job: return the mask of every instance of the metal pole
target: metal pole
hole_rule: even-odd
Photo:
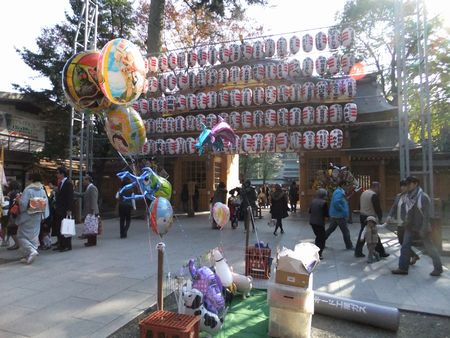
[[[74,124],[75,112],[74,108],[71,108],[71,119],[70,128],[69,147],[69,157],[70,155],[69,162],[69,179],[72,180],[72,176],[73,156],[73,140]]]
[[[165,244],[161,242],[157,244],[158,256],[158,262],[157,283],[157,302],[158,310],[163,310],[163,280],[164,268],[163,270],[164,258]]]

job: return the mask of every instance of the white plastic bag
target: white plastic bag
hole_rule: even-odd
[[[75,220],[71,218],[64,218],[61,223],[61,230],[60,228],[61,235],[63,235],[66,237],[71,237],[76,235],[75,222]]]

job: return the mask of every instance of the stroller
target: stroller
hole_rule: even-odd
[[[241,200],[239,196],[240,195],[236,196],[235,197],[233,193],[228,199],[227,203],[230,211],[230,217],[231,225],[233,229],[236,229],[238,225],[238,219],[239,217]]]

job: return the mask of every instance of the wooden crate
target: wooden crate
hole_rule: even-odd
[[[140,338],[199,338],[199,322],[200,318],[196,316],[185,315],[167,311],[159,310],[152,313],[144,319],[139,322],[140,332]]]
[[[271,250],[272,249],[268,248],[246,247],[246,251],[245,268],[246,274],[251,276],[256,279],[269,279],[270,275]]]

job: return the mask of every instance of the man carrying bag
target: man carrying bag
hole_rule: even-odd
[[[58,181],[58,189],[56,193],[55,212],[54,222],[52,228],[52,236],[57,236],[58,238],[57,247],[52,250],[62,252],[72,250],[71,236],[67,237],[61,234],[61,227],[62,223],[64,219],[70,219],[72,215],[73,197],[73,186],[71,181],[67,177],[67,170],[63,167],[59,167],[56,174]],[[73,222],[73,228],[74,226],[74,220],[69,221],[64,221],[64,222],[68,224]]]

